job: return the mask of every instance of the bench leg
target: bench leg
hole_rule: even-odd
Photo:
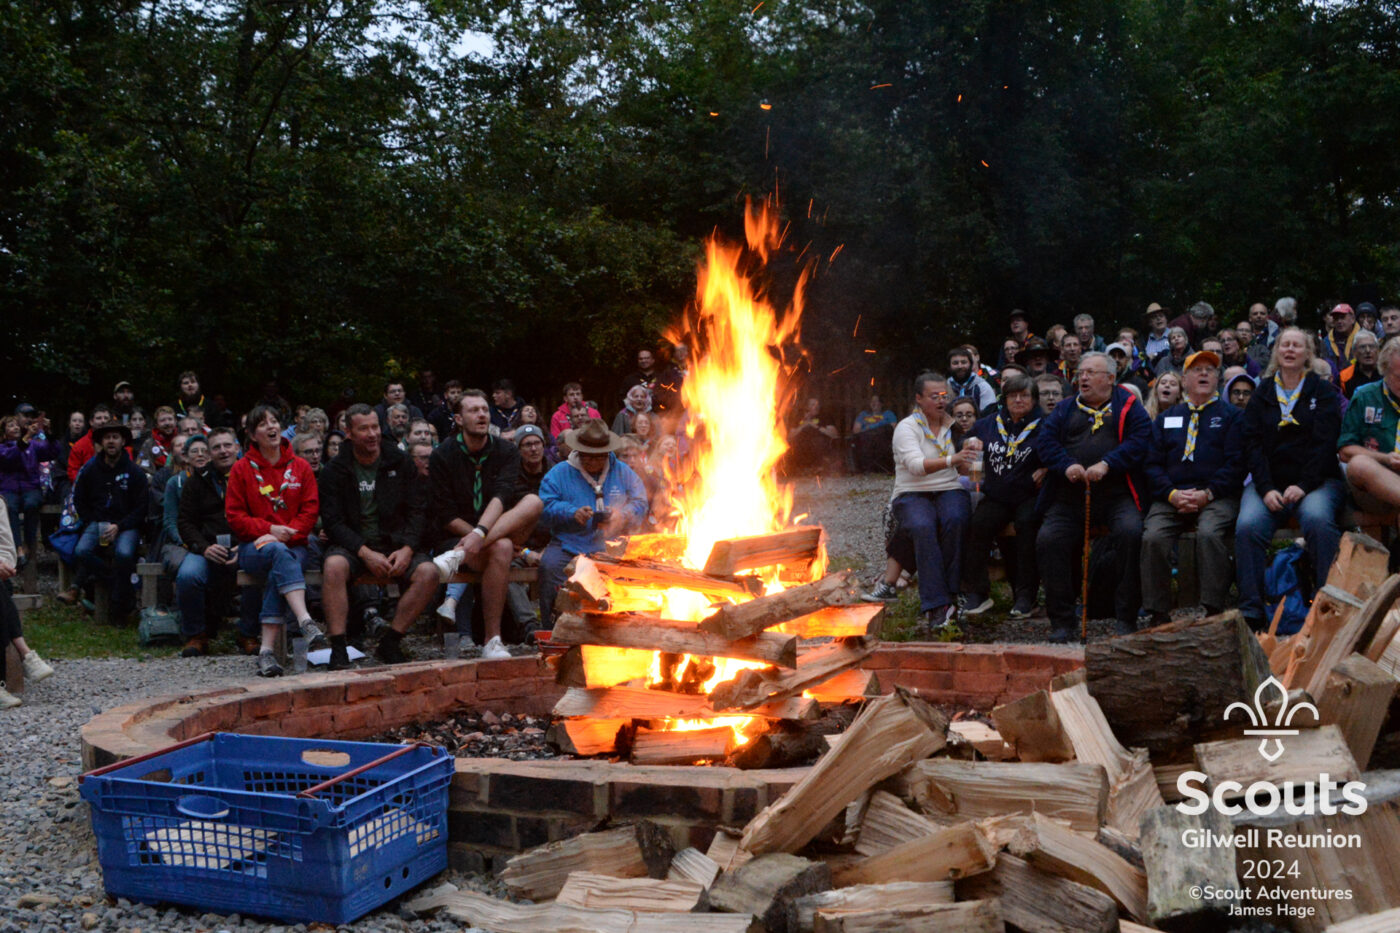
[[[5,687],[11,694],[18,695],[24,691],[24,678],[22,661],[16,648],[11,643],[6,646],[5,653]]]
[[[158,593],[159,576],[150,574],[141,574],[140,608],[151,608],[158,605]]]
[[[94,582],[94,621],[100,625],[107,625],[113,622],[111,610],[111,592],[110,587],[106,582],[99,580]]]
[[[1196,564],[1195,537],[1183,535],[1177,541],[1177,597],[1176,604],[1178,608],[1195,606],[1199,604],[1199,582]]]

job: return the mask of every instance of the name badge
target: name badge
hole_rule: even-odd
[[[1183,416],[1169,416],[1164,419],[1164,429],[1179,429],[1183,427],[1184,421]]]

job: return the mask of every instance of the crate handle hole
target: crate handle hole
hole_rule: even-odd
[[[330,749],[306,749],[301,753],[301,758],[304,763],[311,765],[327,767],[343,767],[349,764],[351,760],[350,755],[341,751]]]
[[[387,890],[392,886],[392,880],[390,876],[386,876],[384,880],[384,886]]]
[[[140,777],[139,780],[153,782],[158,782],[169,783],[172,779],[172,774],[169,768],[164,768],[152,771]]]
[[[409,876],[409,868],[405,865],[401,870],[401,877],[406,880]]]
[[[230,808],[224,801],[216,797],[205,795],[185,795],[178,798],[176,804],[176,810],[184,815],[201,819],[219,819],[229,814]]]

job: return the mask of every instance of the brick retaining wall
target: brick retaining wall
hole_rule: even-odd
[[[563,691],[538,655],[497,661],[432,661],[335,673],[310,674],[197,693],[156,697],[117,707],[96,716],[82,727],[82,759],[86,770],[151,751],[210,730],[266,735],[361,739],[413,721],[430,721],[458,708],[546,716]],[[476,870],[498,867],[503,856],[615,820],[646,817],[668,827],[677,845],[705,847],[719,825],[740,826],[799,779],[804,769],[749,771],[710,767],[661,766],[643,767],[601,762],[459,759],[451,791],[449,850],[455,867]],[[938,705],[985,710],[1046,686],[1053,677],[1083,665],[1079,648],[886,643],[861,665],[877,674],[885,693],[898,683]]]

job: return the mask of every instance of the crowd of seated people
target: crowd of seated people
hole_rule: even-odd
[[[1036,337],[1023,310],[1013,311],[994,371],[978,365],[975,348],[950,349],[943,372],[926,371],[914,379],[911,412],[893,428],[894,480],[889,509],[886,570],[865,597],[873,601],[894,599],[901,575],[916,576],[923,634],[956,639],[967,621],[993,608],[986,562],[996,548],[1005,560],[1013,595],[1011,617],[1035,614],[1042,587],[1050,641],[1065,642],[1078,632],[1080,567],[1086,524],[1102,530],[1102,586],[1110,589],[1114,633],[1126,633],[1171,618],[1173,565],[1182,547],[1194,548],[1201,607],[1210,614],[1236,602],[1252,629],[1264,629],[1272,614],[1264,583],[1274,534],[1295,523],[1304,545],[1310,594],[1324,583],[1344,529],[1356,512],[1394,519],[1400,506],[1400,307],[1334,303],[1315,333],[1299,327],[1297,300],[1281,297],[1272,308],[1257,302],[1231,326],[1205,301],[1174,317],[1156,302],[1146,308],[1141,329],[1123,328],[1106,344],[1087,313]]]

